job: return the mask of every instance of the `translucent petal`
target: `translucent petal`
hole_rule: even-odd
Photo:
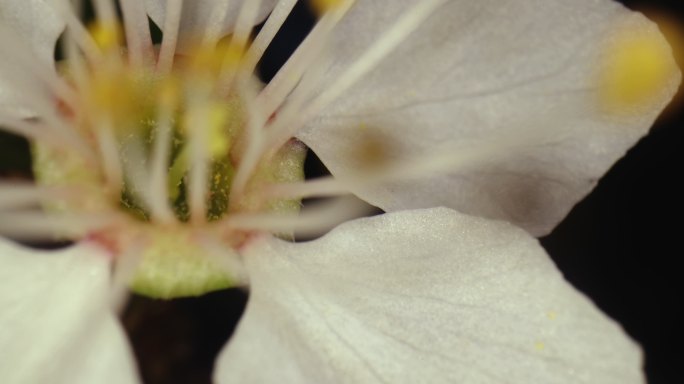
[[[221,33],[222,36],[231,33],[235,25],[243,0],[203,0],[201,1],[185,1],[183,5],[181,21],[179,33],[179,42],[178,51],[185,51],[190,43],[196,43],[200,40],[208,25],[212,21],[218,20]],[[163,29],[167,4],[167,0],[145,0],[145,5],[150,17],[159,27]],[[264,20],[274,7],[277,0],[262,0],[256,22],[259,23]],[[222,4],[226,4],[227,7],[223,17],[217,20],[215,15],[216,11]]]
[[[416,162],[445,153],[477,152],[476,161],[452,163],[450,172],[425,172],[421,178],[355,186],[355,194],[387,211],[424,207],[448,206],[469,214],[508,220],[537,235],[546,233],[567,214],[571,207],[592,189],[601,175],[645,133],[676,90],[680,78],[668,46],[652,22],[612,1],[590,0],[475,1],[459,0],[447,2],[376,67],[309,123],[297,136],[313,149],[335,176],[347,176],[379,164],[380,160]],[[330,52],[332,56],[321,89],[329,87],[351,63],[386,30],[413,1],[359,1],[335,31]],[[610,48],[617,41],[647,40],[647,51],[659,56],[651,67],[660,72],[648,77],[648,93],[637,87],[638,103],[616,105],[606,98],[612,90],[626,87],[607,84],[615,70],[644,68],[638,65],[624,66]]]
[[[54,70],[53,57],[56,42],[64,28],[65,24],[47,0],[0,0],[0,27],[10,29],[23,40],[15,42],[18,46],[10,46],[0,43],[0,48],[4,53],[4,57],[0,66],[0,111],[16,112],[17,108],[25,109],[17,113],[20,117],[31,113],[26,110],[27,106],[25,101],[27,92],[35,92],[38,85],[35,79],[30,82],[30,75],[20,63],[12,59],[14,55],[9,53],[17,49],[30,50],[47,70]],[[23,93],[23,98],[16,94]],[[21,82],[17,82],[18,75]]]
[[[233,338],[220,355],[215,374],[216,383],[504,383],[597,383],[610,384],[643,383],[640,352],[616,323],[604,316],[590,301],[565,282],[539,244],[525,232],[508,224],[465,215],[443,208],[392,213],[346,223],[316,241],[294,244],[271,238],[252,246],[244,256],[252,282],[248,306]]]
[[[90,383],[139,383],[133,357],[120,324],[110,310],[109,281],[110,275],[108,255],[95,245],[82,244],[54,252],[31,250],[0,239],[0,329],[0,382],[11,384],[55,383],[59,384]]]

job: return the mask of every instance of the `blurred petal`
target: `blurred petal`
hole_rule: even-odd
[[[0,382],[11,384],[54,383],[59,384],[88,383],[139,383],[133,358],[124,334],[116,318],[110,311],[109,281],[110,275],[108,257],[99,247],[83,244],[55,252],[32,250],[15,245],[5,240],[0,240],[0,325],[2,331],[0,335]]]
[[[209,22],[214,16],[216,6],[222,3],[228,3],[228,9],[221,21],[221,27],[222,35],[228,35],[232,30],[236,22],[243,0],[203,0],[201,1],[184,1],[183,5],[179,35],[179,42],[178,51],[185,51],[188,43],[197,42],[202,36]],[[145,0],[145,4],[148,14],[153,21],[163,30],[167,4],[167,0]],[[277,0],[262,0],[258,15],[257,24],[264,20],[274,7]]]
[[[463,215],[446,208],[392,213],[346,223],[316,241],[296,244],[266,238],[244,254],[252,282],[248,306],[234,337],[219,357],[215,378],[216,383],[375,383],[587,383],[617,384],[643,383],[640,352],[617,325],[565,281],[534,238],[509,224]]]
[[[447,2],[377,67],[310,123],[298,137],[313,149],[335,176],[346,176],[371,165],[374,156],[363,156],[370,144],[377,144],[372,154],[384,153],[392,161],[427,158],[436,152],[482,151],[475,164],[455,164],[452,172],[424,178],[358,187],[354,192],[367,201],[387,211],[423,207],[448,206],[470,214],[510,221],[537,235],[549,232],[567,213],[573,205],[592,189],[600,176],[644,134],[676,90],[680,78],[668,46],[653,23],[612,1],[590,0],[477,1],[459,0]],[[324,81],[333,82],[413,1],[382,1],[359,2],[336,30],[331,51],[333,57]],[[650,42],[649,50],[661,56],[655,67],[664,72],[647,78],[660,81],[656,84],[645,84],[656,90],[638,105],[622,105],[618,111],[607,103],[603,74],[621,66],[607,47],[616,40],[643,39]]]
[[[48,69],[54,69],[53,58],[56,42],[64,28],[65,24],[54,10],[47,0],[0,0],[0,27],[9,28],[23,40],[15,43],[22,49],[30,49],[38,60]],[[18,87],[16,81],[11,82],[7,79],[16,80],[17,74],[21,75],[22,65],[11,61],[12,53],[17,47],[8,47],[0,43],[0,48],[3,52],[3,58],[0,64],[0,110],[5,109],[10,111],[19,107],[25,107],[24,103],[18,101],[17,93],[27,91]],[[27,73],[21,77],[27,77]]]

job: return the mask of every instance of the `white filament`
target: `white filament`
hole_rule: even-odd
[[[277,109],[300,80],[306,70],[312,62],[316,60],[321,50],[324,48],[328,38],[333,29],[346,13],[355,1],[347,0],[342,4],[335,7],[321,18],[311,31],[265,88],[259,96],[257,102],[263,106],[262,108],[265,114],[269,116]]]
[[[157,72],[162,75],[168,74],[172,70],[174,56],[176,51],[176,46],[178,41],[178,37],[183,5],[183,0],[167,0],[166,16],[163,28],[163,36],[157,64]]]
[[[0,210],[6,211],[9,210],[15,210],[39,205],[39,204],[52,201],[56,202],[61,201],[65,198],[76,196],[76,190],[72,188],[38,186],[30,184],[0,182]]]
[[[156,132],[151,160],[149,194],[150,194],[149,205],[153,220],[166,223],[175,221],[175,217],[168,204],[167,179],[167,174],[169,167],[169,159],[171,146],[172,132],[172,110],[167,104],[163,103],[158,108]]]
[[[120,220],[119,216],[111,213],[107,214],[53,214],[47,215],[43,213],[35,212],[4,212],[0,221],[0,234],[16,239],[31,240],[60,239],[58,238],[71,239],[76,239],[81,238],[87,234],[102,230],[115,224]]]
[[[229,53],[242,55],[258,15],[259,8],[261,4],[261,0],[253,0],[249,1],[243,1],[229,46]],[[219,87],[227,91],[230,87],[236,74],[236,69],[231,62],[233,58],[225,58],[219,77]]]
[[[104,119],[96,130],[96,138],[100,155],[107,180],[108,187],[113,194],[117,195],[121,189],[123,181],[123,175],[118,145],[110,120]]]
[[[190,214],[190,221],[195,224],[203,222],[206,217],[206,211],[207,207],[206,200],[207,185],[208,181],[209,161],[208,155],[206,149],[209,143],[206,129],[209,125],[208,116],[198,109],[193,111],[193,105],[189,111],[188,128],[190,132],[188,145],[189,149],[190,168],[188,176],[189,180],[188,193],[188,202]]]
[[[148,19],[143,2],[139,0],[119,0],[122,11],[127,44],[127,49],[130,62],[133,66],[140,68],[153,62],[154,57]]]
[[[323,203],[313,206],[299,214],[257,213],[238,213],[227,217],[221,224],[228,229],[234,229],[268,231],[275,233],[287,233],[293,231],[298,235],[304,237],[312,235],[317,235],[343,222],[356,218],[367,215],[371,207],[356,198],[337,198],[330,202]]]
[[[242,70],[247,73],[252,73],[258,62],[289,15],[297,2],[297,0],[280,0],[276,5],[263,26],[250,46],[242,63]]]
[[[220,39],[224,21],[230,8],[231,4],[233,0],[224,0],[220,1],[215,1],[210,18],[207,23],[202,40],[202,46],[214,46],[218,41]]]

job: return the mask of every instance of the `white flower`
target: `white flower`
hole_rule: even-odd
[[[566,283],[532,235],[547,233],[594,185],[598,177],[645,132],[678,86],[679,74],[655,25],[609,0],[460,1],[360,0],[318,1],[322,13],[317,25],[272,81],[263,88],[251,75],[256,63],[296,1],[119,1],[126,24],[119,30],[112,2],[94,1],[99,22],[88,33],[66,1],[0,0],[0,127],[33,140],[37,186],[4,183],[0,187],[1,233],[19,237],[58,235],[81,240],[61,251],[43,253],[0,240],[0,380],[4,383],[134,383],[140,380],[113,308],[126,287],[158,297],[198,294],[231,285],[250,285],[249,303],[237,331],[216,362],[216,383],[284,382],[643,383],[640,351],[615,324]],[[295,229],[304,230],[341,221],[358,208],[345,202],[297,216],[297,197],[340,195],[349,191],[386,211],[384,215],[345,222],[318,240],[298,244],[280,239]],[[302,181],[302,145],[291,137],[299,138],[323,160],[336,178]],[[58,76],[52,62],[55,41],[65,28],[66,69]],[[145,12],[161,27],[165,36],[157,55],[152,47]],[[251,45],[247,41],[253,25],[271,14]],[[635,66],[620,59],[626,52],[642,60]],[[125,31],[127,51],[119,51],[121,31]]]

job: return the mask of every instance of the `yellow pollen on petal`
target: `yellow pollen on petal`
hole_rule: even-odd
[[[637,35],[624,31],[607,49],[600,78],[600,92],[603,104],[612,112],[620,113],[649,104],[663,91],[672,75],[674,67],[671,51],[659,34],[654,32]]]
[[[113,50],[117,50],[122,46],[123,38],[122,28],[118,24],[104,23],[94,23],[87,27],[96,44],[104,51]]]
[[[310,3],[313,9],[317,14],[321,15],[334,9],[341,6],[346,0],[311,0]]]

